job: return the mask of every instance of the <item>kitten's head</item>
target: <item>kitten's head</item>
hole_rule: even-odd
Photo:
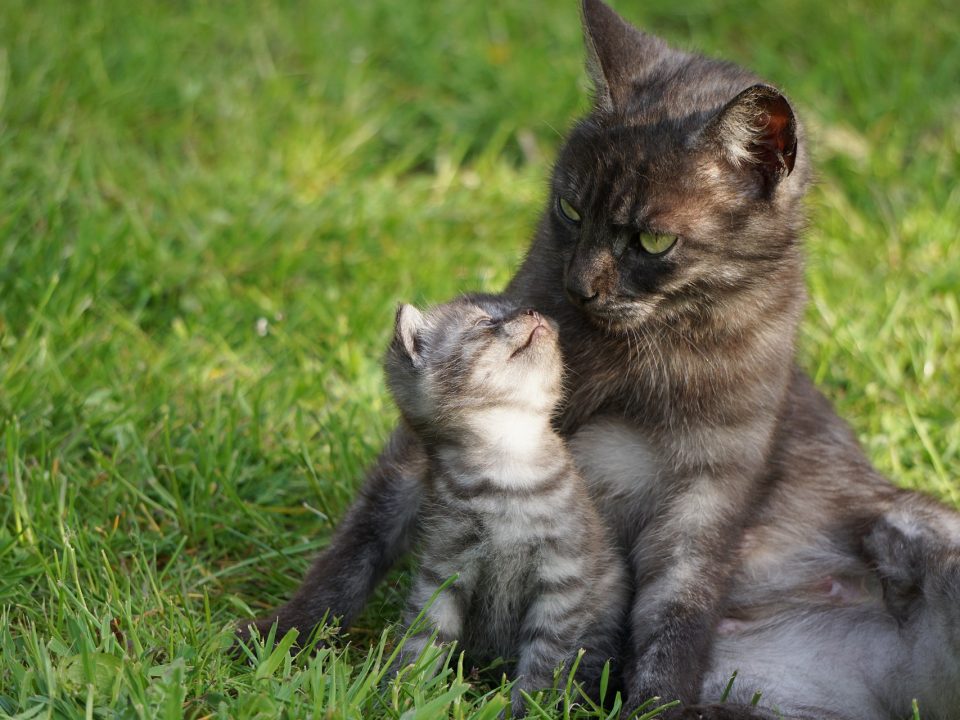
[[[502,407],[549,416],[559,399],[562,370],[555,323],[531,309],[512,307],[503,300],[492,296],[466,296],[424,312],[405,304],[398,307],[393,338],[387,353],[385,365],[388,385],[402,414],[414,427],[453,431],[474,412]]]
[[[613,330],[640,326],[652,316],[699,315],[768,280],[785,263],[800,264],[794,246],[803,222],[802,197],[809,181],[803,136],[791,106],[780,92],[734,65],[671,49],[661,40],[635,29],[599,0],[584,0],[583,9],[589,68],[595,87],[595,109],[574,128],[559,156],[552,178],[552,203],[545,221],[550,250],[562,259],[564,287],[568,300],[601,326]]]

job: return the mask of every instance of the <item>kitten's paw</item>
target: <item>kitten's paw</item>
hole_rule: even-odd
[[[922,595],[923,575],[928,560],[925,556],[933,554],[927,532],[923,526],[902,522],[897,522],[886,516],[878,519],[863,540],[863,548],[866,558],[874,567],[881,583],[885,603],[889,612],[901,623],[907,618],[911,605]]]
[[[524,699],[519,688],[515,687],[511,692],[511,718],[524,718],[527,714],[526,702]]]

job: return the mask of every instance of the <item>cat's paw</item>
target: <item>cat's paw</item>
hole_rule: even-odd
[[[245,656],[242,646],[251,647],[257,641],[266,642],[275,623],[277,623],[277,629],[274,635],[275,641],[283,637],[289,628],[285,628],[279,624],[277,616],[241,621],[234,630],[234,642],[230,649],[231,654],[239,659]]]
[[[335,636],[339,629],[337,626],[318,626],[313,633],[305,633],[296,626],[275,615],[249,620],[243,620],[235,627],[234,640],[229,652],[236,658],[248,657],[242,646],[252,649],[258,641],[266,645],[272,636],[271,647],[282,643],[287,645],[290,653],[295,655],[308,648],[311,652],[326,645],[328,640]],[[291,632],[295,633],[293,637],[287,637]]]
[[[666,711],[660,716],[662,720],[779,720],[776,715],[767,710],[753,706],[723,703],[712,703],[714,704],[691,705],[672,708]]]

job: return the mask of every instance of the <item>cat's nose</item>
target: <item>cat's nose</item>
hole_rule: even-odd
[[[572,277],[568,276],[566,283],[566,292],[568,297],[572,303],[578,306],[585,306],[597,300],[599,296],[599,292],[594,289],[593,284],[585,280],[581,277]]]

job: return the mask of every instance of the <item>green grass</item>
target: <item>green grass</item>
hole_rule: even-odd
[[[234,621],[260,613],[287,597],[348,503],[396,416],[385,395],[379,364],[396,300],[439,301],[463,289],[500,289],[516,266],[543,201],[546,175],[562,131],[586,104],[576,3],[359,2],[221,3],[5,0],[0,18],[0,713],[21,717],[419,717],[494,718],[507,696],[498,680],[478,682],[451,657],[446,673],[431,681],[422,667],[379,690],[404,589],[402,572],[391,577],[344,640],[310,659],[263,651],[254,663],[235,663],[224,652]],[[620,1],[623,13],[674,41],[747,64],[787,90],[809,126],[821,182],[812,194],[808,274],[812,300],[800,347],[802,360],[857,430],[873,460],[902,484],[960,504],[960,242],[960,15],[948,0],[919,0],[879,9],[869,0],[786,0],[781,3]]]

